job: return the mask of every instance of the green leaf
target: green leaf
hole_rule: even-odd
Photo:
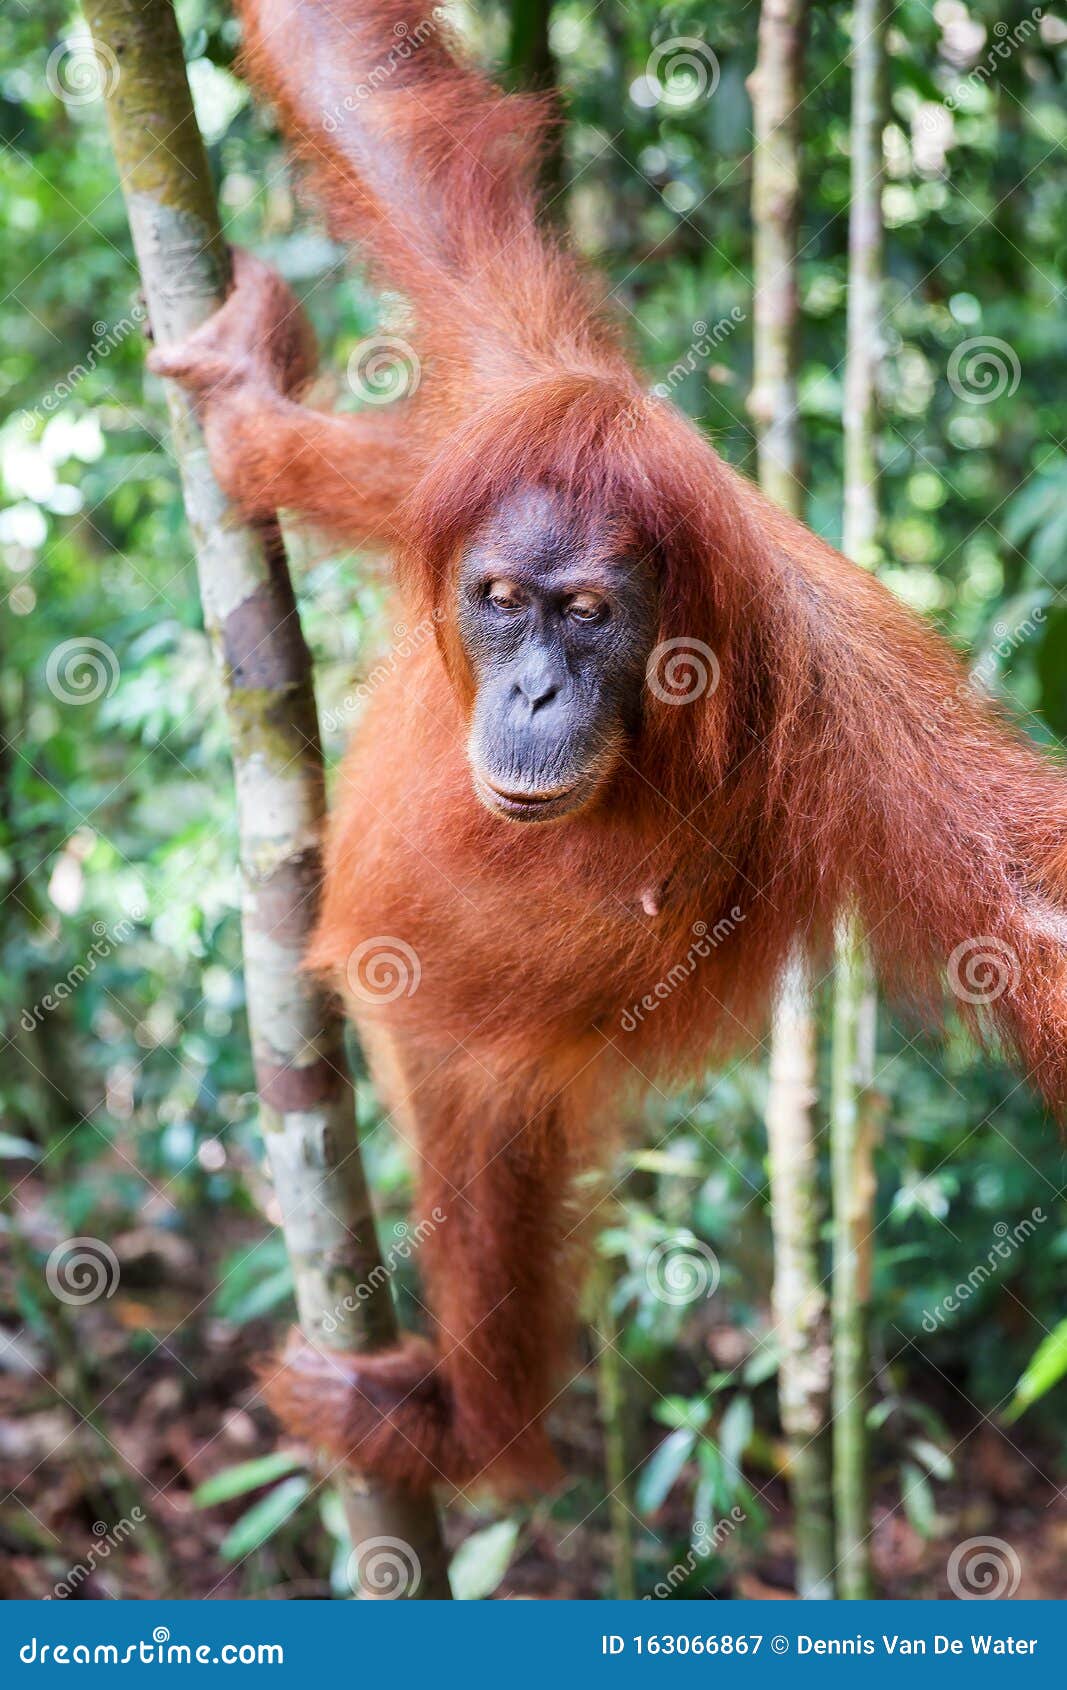
[[[937,1509],[932,1487],[925,1473],[911,1462],[905,1462],[901,1469],[902,1502],[909,1521],[922,1538],[929,1539],[934,1535],[937,1525]]]
[[[257,1501],[234,1525],[226,1535],[218,1551],[224,1560],[236,1561],[263,1545],[285,1524],[307,1496],[311,1487],[310,1479],[305,1475],[299,1475],[288,1479]]]
[[[920,1437],[914,1437],[909,1440],[908,1447],[912,1453],[930,1475],[938,1479],[947,1480],[952,1478],[954,1471],[954,1465],[950,1455],[930,1440]]]
[[[732,1400],[722,1416],[718,1432],[718,1443],[724,1464],[735,1478],[740,1476],[742,1457],[752,1435],[754,1422],[751,1400],[747,1396],[737,1395]]]
[[[699,1433],[690,1427],[678,1427],[660,1444],[643,1468],[636,1487],[635,1498],[639,1511],[645,1514],[652,1514],[659,1508],[677,1480],[683,1468],[691,1456]]]
[[[267,1455],[225,1468],[213,1475],[196,1488],[191,1498],[195,1507],[209,1507],[231,1499],[270,1483],[305,1465],[303,1458],[295,1452],[277,1451]]]
[[[226,1310],[227,1318],[236,1324],[243,1324],[272,1312],[281,1304],[293,1296],[293,1278],[290,1265],[286,1264],[262,1279],[242,1296],[234,1299]]]
[[[512,1520],[504,1520],[477,1531],[460,1545],[451,1561],[449,1573],[454,1597],[461,1600],[477,1600],[486,1598],[496,1590],[506,1573],[513,1556],[519,1532],[519,1522]]]
[[[753,1352],[745,1363],[742,1372],[742,1380],[748,1387],[754,1387],[764,1382],[776,1373],[780,1360],[778,1352],[771,1346],[765,1345]]]
[[[688,1151],[681,1153],[669,1150],[646,1150],[634,1154],[631,1159],[631,1165],[636,1170],[657,1174],[687,1176],[693,1176],[702,1172],[693,1154]]]
[[[672,1428],[703,1429],[710,1417],[710,1405],[705,1399],[671,1395],[661,1399],[653,1410],[654,1418],[662,1424]],[[709,1383],[709,1392],[717,1388]]]
[[[344,1543],[349,1551],[351,1547],[348,1524],[344,1511],[344,1506],[339,1492],[335,1489],[327,1489],[322,1493],[319,1512],[324,1528],[330,1536]]]
[[[1067,1371],[1067,1320],[1064,1320],[1043,1340],[1018,1381],[1014,1397],[1003,1418],[1007,1424],[1013,1423],[1035,1402],[1057,1384]]]
[[[5,1132],[0,1132],[0,1159],[9,1160],[24,1160],[38,1161],[42,1153],[40,1147],[28,1140]]]

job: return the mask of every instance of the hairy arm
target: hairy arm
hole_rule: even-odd
[[[759,519],[790,555],[781,582],[775,637],[779,708],[769,787],[785,820],[782,885],[806,870],[814,901],[821,895],[830,907],[852,899],[862,913],[882,976],[898,994],[935,1010],[946,982],[959,1010],[983,1032],[994,1032],[1015,1052],[1027,1077],[1058,1109],[1067,1105],[1067,792],[1062,767],[1032,744],[973,683],[955,653],[880,583],[760,500]]]
[[[213,466],[222,487],[251,518],[288,508],[351,543],[390,542],[395,538],[395,514],[412,481],[412,424],[402,402],[385,413],[333,414],[305,407],[294,398],[310,374],[316,358],[313,337],[297,301],[276,272],[246,252],[235,251],[233,289],[222,308],[180,346],[154,349],[148,361],[155,373],[180,381],[193,395],[200,409]]]

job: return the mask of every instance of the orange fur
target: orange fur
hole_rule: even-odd
[[[214,407],[216,457],[250,508],[273,496],[359,540],[374,532],[393,541],[408,624],[436,611],[440,642],[425,642],[376,693],[340,776],[322,911],[310,962],[345,989],[396,1118],[419,1152],[419,1212],[445,1211],[421,1255],[434,1321],[433,1340],[382,1357],[329,1359],[303,1347],[270,1390],[286,1423],[360,1467],[418,1488],[438,1480],[543,1483],[550,1464],[541,1422],[569,1347],[568,1194],[630,1090],[692,1076],[712,1056],[762,1034],[775,981],[795,944],[825,958],[841,908],[856,900],[887,987],[937,1015],[947,960],[970,941],[993,939],[1011,959],[1005,989],[988,1005],[991,1024],[1056,1107],[1067,1101],[1064,1043],[1066,799],[1062,775],[973,693],[955,656],[878,583],[760,497],[669,405],[648,400],[575,262],[536,225],[535,179],[545,107],[504,95],[454,60],[442,26],[400,0],[241,0],[251,74],[277,107],[337,232],[360,240],[384,280],[411,299],[424,379],[401,418],[347,419],[335,442],[262,367]],[[685,707],[648,695],[642,731],[595,806],[555,827],[517,829],[483,811],[472,793],[464,749],[471,680],[453,631],[451,593],[459,550],[483,518],[520,483],[542,484],[629,527],[659,580],[663,640],[701,641],[717,655],[719,686]],[[418,957],[418,989],[384,998],[349,988],[353,954],[392,937]],[[734,925],[684,971],[699,923]],[[226,407],[242,406],[238,445],[226,447]],[[647,993],[655,1004],[624,1031],[629,1009]],[[387,423],[384,470],[374,436]]]

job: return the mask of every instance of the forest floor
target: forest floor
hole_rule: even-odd
[[[0,1282],[0,1598],[70,1595],[83,1599],[172,1596],[297,1598],[329,1595],[328,1554],[315,1503],[309,1500],[260,1550],[232,1565],[219,1555],[225,1534],[263,1491],[208,1508],[197,1507],[192,1492],[212,1475],[278,1447],[269,1416],[256,1399],[250,1364],[277,1340],[277,1321],[258,1320],[239,1327],[212,1314],[203,1289],[207,1268],[176,1235],[147,1229],[122,1241],[123,1277],[116,1295],[77,1313],[77,1344],[62,1327],[49,1343],[18,1318],[24,1306],[10,1262]],[[989,1421],[947,1421],[957,1443],[955,1479],[935,1485],[936,1513],[923,1537],[901,1508],[899,1483],[876,1486],[873,1545],[877,1590],[882,1597],[949,1598],[948,1557],[962,1539],[991,1535],[1012,1546],[1022,1568],[1017,1597],[1063,1598],[1067,1593],[1067,1494],[1046,1476],[1054,1470],[1048,1451],[1029,1446],[1014,1427],[1010,1443]],[[578,1384],[555,1428],[569,1480],[559,1497],[525,1514],[515,1560],[495,1592],[499,1598],[570,1599],[611,1595],[611,1543],[593,1391]],[[685,1593],[710,1598],[793,1597],[792,1520],[782,1480],[752,1475],[768,1522],[760,1532],[738,1531]],[[687,1554],[689,1487],[681,1481],[650,1525],[634,1521],[640,1561],[638,1590],[650,1588]],[[451,1508],[447,1525],[453,1545],[495,1516]],[[664,1433],[651,1421],[639,1429],[642,1460]]]

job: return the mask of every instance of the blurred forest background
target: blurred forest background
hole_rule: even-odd
[[[292,1316],[291,1285],[274,1197],[263,1174],[243,1004],[231,773],[158,382],[145,374],[138,281],[98,96],[69,70],[80,19],[57,0],[10,1],[0,18],[0,648],[0,1187],[0,1589],[5,1596],[347,1595],[344,1521],[298,1451],[279,1449],[247,1367]],[[900,0],[889,37],[886,346],[881,434],[884,580],[970,654],[983,685],[1008,697],[1040,742],[1067,738],[1067,429],[1064,24],[1054,9],[1017,9],[1000,0]],[[588,1364],[554,1414],[569,1482],[552,1498],[521,1509],[452,1510],[453,1576],[463,1595],[789,1595],[794,1551],[775,1393],[762,1052],[655,1109],[624,1166],[589,1297]],[[955,1031],[935,1042],[883,1004],[877,1037],[881,1109],[873,1311],[874,1560],[880,1594],[945,1596],[952,1547],[991,1534],[1018,1558],[1018,1595],[1067,1595],[1067,1170],[1058,1129],[1024,1086]],[[670,7],[644,0],[555,0],[551,62],[566,104],[559,209],[583,252],[605,271],[650,380],[662,382],[732,461],[751,472],[751,105],[757,5]],[[323,342],[322,398],[354,405],[343,372],[369,335],[399,319],[301,201],[274,129],[231,71],[238,33],[225,3],[180,4],[190,75],[229,236],[273,260],[304,298]],[[801,400],[809,524],[840,542],[848,200],[849,7],[814,6],[804,105]],[[342,751],[359,682],[393,641],[382,582],[366,561],[300,539],[292,550],[330,760]],[[365,1152],[401,1312],[412,1316],[417,1252],[405,1247],[409,1180],[401,1154],[360,1083]],[[664,100],[646,72],[657,41],[700,36],[714,51],[719,80],[710,98]],[[455,14],[484,60],[529,68],[526,6],[479,1]],[[681,1239],[715,1268],[713,1294],[664,1302],[645,1269],[656,1246]],[[89,1239],[108,1282],[91,1302],[80,1293],[69,1241]]]

